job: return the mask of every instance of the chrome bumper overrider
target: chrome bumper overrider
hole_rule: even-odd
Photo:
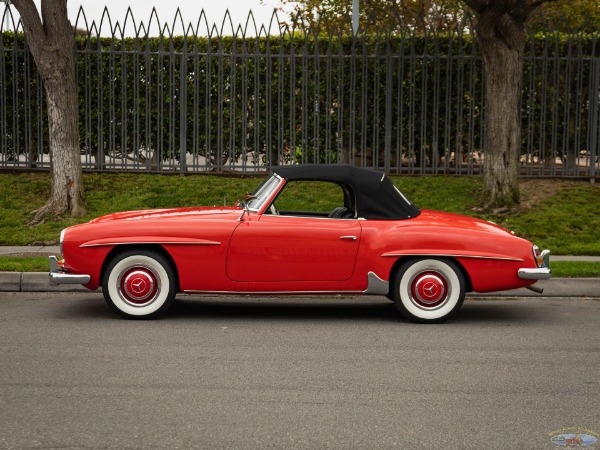
[[[58,263],[58,259],[54,256],[49,256],[50,268],[49,276],[49,280],[50,284],[56,285],[65,284],[86,284],[90,282],[90,275],[80,274],[70,274],[61,269]]]
[[[518,277],[522,279],[539,280],[545,280],[551,278],[551,269],[549,268],[549,264],[550,250],[544,250],[541,255],[543,261],[541,267],[535,268],[523,268],[518,270]]]

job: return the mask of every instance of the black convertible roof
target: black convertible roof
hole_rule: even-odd
[[[330,181],[347,186],[351,189],[355,196],[358,217],[369,219],[406,219],[418,216],[421,211],[405,197],[384,174],[373,170],[358,168],[346,165],[314,165],[277,166],[273,168],[272,172],[287,180],[313,180]]]

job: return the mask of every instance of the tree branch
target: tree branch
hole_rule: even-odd
[[[502,18],[510,11],[510,7],[514,6],[514,2],[507,1],[490,1],[482,10],[479,14],[477,27],[479,31],[479,35],[482,37],[490,37],[498,34],[498,27],[502,27]]]
[[[558,0],[539,0],[529,3],[525,1],[520,4],[519,7],[515,8],[513,13],[513,17],[517,18],[524,23],[536,9],[537,9],[546,3],[557,1]]]
[[[28,41],[30,42],[30,46],[35,44],[34,42],[30,41],[29,36],[35,37],[34,40],[38,37],[42,40],[47,38],[39,13],[33,1],[34,0],[12,0],[12,3],[18,11],[24,26],[26,36],[28,36]]]
[[[402,29],[406,28],[406,25],[401,12],[402,8],[402,0],[393,0],[394,7],[392,9],[392,13],[399,27]]]
[[[464,3],[473,10],[479,15],[480,15],[487,6],[489,2],[490,1],[484,0],[463,0]]]

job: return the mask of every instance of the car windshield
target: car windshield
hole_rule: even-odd
[[[247,204],[249,211],[258,211],[268,199],[272,193],[280,183],[281,179],[277,174],[273,174],[270,178],[266,179],[252,195],[250,199],[248,200]]]

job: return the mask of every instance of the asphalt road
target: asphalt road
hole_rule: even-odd
[[[81,293],[0,293],[0,448],[468,448],[560,448],[550,440],[563,429],[577,427],[589,435],[600,433],[600,301],[580,299],[467,300],[457,320],[441,325],[416,325],[398,319],[391,304],[383,298],[257,299],[194,297],[177,301],[168,317],[153,321],[128,321],[116,317],[106,307],[100,295]],[[600,440],[586,448],[600,448]]]

